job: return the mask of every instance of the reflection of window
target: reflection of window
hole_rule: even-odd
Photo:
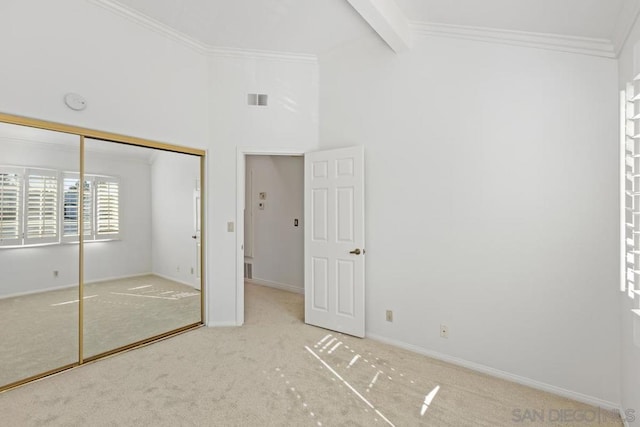
[[[49,243],[58,241],[58,183],[57,172],[44,170],[28,169],[25,175],[25,187],[24,192],[25,196],[24,237],[24,243],[28,244]]]
[[[95,195],[96,227],[95,232],[98,238],[103,237],[112,237],[119,234],[119,183],[113,179],[103,178],[97,178],[95,182]]]
[[[78,174],[65,174],[63,181],[63,240],[68,241],[77,241],[79,236],[78,232],[79,220],[79,204],[80,198],[79,193],[80,183]],[[92,180],[85,175],[83,201],[83,214],[84,234],[85,240],[93,240],[93,227]]]
[[[119,184],[116,178],[103,176],[85,175],[83,195],[83,232],[85,241],[118,238],[120,229],[119,218]],[[78,174],[65,174],[63,185],[63,212],[64,218],[63,241],[77,241],[79,236],[78,230],[79,222],[79,194],[80,182]]]
[[[22,175],[17,171],[12,171],[5,169],[0,171],[0,246],[5,245],[12,245],[19,244],[21,237],[20,225],[21,207],[21,185]]]
[[[78,241],[80,191],[82,187],[84,236],[85,241],[114,239],[119,237],[120,229],[119,219],[120,189],[118,180],[113,177],[90,175],[85,175],[84,184],[80,184],[79,173],[62,173],[50,170],[9,167],[0,167],[0,246],[15,246]]]

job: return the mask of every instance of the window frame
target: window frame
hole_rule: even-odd
[[[18,175],[18,209],[17,218],[18,238],[0,238],[0,249],[30,247],[63,244],[74,244],[79,242],[79,233],[73,234],[65,234],[65,179],[72,179],[80,180],[80,172],[63,171],[44,168],[6,165],[0,165],[0,174],[7,174]],[[84,226],[84,243],[120,240],[122,232],[122,186],[120,178],[115,176],[95,174],[84,174],[84,183],[89,183],[90,210],[89,227],[86,226],[87,217],[83,222]],[[55,235],[51,236],[37,237],[28,235],[29,213],[28,207],[31,176],[41,176],[53,178],[55,182],[55,204],[53,211],[55,216],[54,223]],[[97,227],[98,219],[97,182],[117,183],[116,202],[117,206],[116,210],[117,231],[109,233],[98,233]],[[52,225],[44,218],[44,227]],[[41,191],[46,192],[46,188]]]

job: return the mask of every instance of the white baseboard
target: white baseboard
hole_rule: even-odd
[[[49,287],[36,290],[14,293],[0,296],[0,299],[6,299],[11,298],[31,295],[41,293],[74,288],[78,288],[78,283],[65,285]],[[132,278],[154,274],[149,272],[131,275],[103,278],[96,280],[89,281],[85,281],[85,285],[94,284],[115,280],[129,279]]]
[[[85,285],[90,284],[95,284],[110,281],[117,280],[121,280],[135,278],[149,275],[153,275],[155,273],[149,272],[145,272],[143,273],[139,273],[131,275],[115,276],[108,277],[106,278],[102,278],[95,280],[85,281],[84,283]]]
[[[274,288],[286,291],[300,294],[304,294],[304,289],[293,285],[280,283],[272,281],[256,278],[250,279],[245,279],[246,282],[257,285]]]
[[[621,405],[591,396],[569,390],[525,377],[514,374],[480,364],[463,359],[451,356],[400,341],[381,336],[376,334],[366,333],[366,337],[374,340],[401,348],[436,359],[466,368],[495,377],[530,387],[594,406],[611,411],[619,411]]]
[[[629,421],[628,420],[626,416],[624,408],[621,405],[618,410],[624,427],[630,427]]]
[[[0,299],[5,299],[26,296],[45,292],[61,290],[73,288],[77,288],[79,284],[70,284],[72,285],[67,285],[54,287],[50,287],[42,289],[35,290],[23,292],[14,293],[0,296]]]
[[[233,327],[240,326],[233,321],[211,321],[206,324],[207,327]]]
[[[200,289],[198,288],[191,283],[176,279],[172,277],[157,273],[153,272],[152,273],[148,273],[177,283],[178,283],[191,287],[198,290]]]

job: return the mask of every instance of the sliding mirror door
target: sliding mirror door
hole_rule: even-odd
[[[85,180],[85,232],[83,248],[84,273],[83,354],[85,360],[190,326],[201,323],[201,278],[199,272],[199,199],[200,157],[198,156],[87,138],[85,142],[84,172]]]
[[[4,123],[0,123],[0,388],[46,374],[76,364],[79,359],[79,249],[77,234],[78,222],[78,174],[80,170],[80,136]]]

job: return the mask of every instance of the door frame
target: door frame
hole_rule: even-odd
[[[268,148],[237,147],[237,154],[236,200],[236,222],[235,226],[236,234],[236,325],[240,326],[244,324],[244,310],[245,306],[244,297],[244,221],[245,198],[246,156],[251,155],[278,156],[298,156],[303,158],[307,150],[280,148]]]

